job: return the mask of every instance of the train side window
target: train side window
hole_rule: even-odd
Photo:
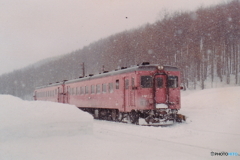
[[[95,85],[91,85],[91,93],[94,94],[95,92]]]
[[[99,83],[97,86],[96,84],[96,93],[100,93],[101,92],[100,87],[101,87]]]
[[[74,95],[74,88],[71,88],[72,95]]]
[[[109,83],[108,88],[109,86],[109,92],[112,93],[113,91],[113,83]]]
[[[119,80],[116,80],[116,89],[119,89]]]
[[[125,89],[129,89],[129,79],[125,79]]]
[[[85,86],[85,94],[88,94],[89,93],[88,88],[88,86]]]
[[[84,94],[84,88],[82,86],[80,89],[80,93],[83,94]]]
[[[156,87],[158,88],[162,88],[163,86],[163,78],[159,77],[157,77],[156,82]]]
[[[152,82],[152,77],[150,76],[141,76],[141,87],[144,88],[151,88],[153,83]]]
[[[102,92],[105,93],[107,92],[107,85],[106,84],[102,84]]]
[[[169,76],[168,79],[168,87],[171,88],[177,88],[178,86],[178,77],[176,76]]]

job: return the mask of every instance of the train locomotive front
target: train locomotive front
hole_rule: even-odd
[[[180,93],[181,88],[180,83],[180,72],[177,67],[165,66],[155,66],[155,68],[151,66],[145,66],[141,67],[146,69],[144,70],[136,72],[139,76],[140,86],[137,92],[138,109],[137,111],[139,118],[145,120],[146,124],[157,125],[171,124],[175,122],[175,121],[180,122],[186,119],[184,115],[178,114],[178,110],[181,108]]]

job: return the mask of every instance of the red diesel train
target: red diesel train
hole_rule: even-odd
[[[180,71],[175,67],[169,66],[151,65],[148,63],[144,63],[141,65],[95,75],[90,75],[86,77],[61,82],[47,85],[47,86],[38,87],[34,92],[34,100],[50,101],[75,105],[79,108],[92,114],[95,119],[100,119],[118,121],[120,122],[125,121],[135,124],[144,123],[147,125],[159,125],[172,123],[176,121],[180,122],[186,118],[182,115],[178,114],[178,110],[181,108],[180,89]]]

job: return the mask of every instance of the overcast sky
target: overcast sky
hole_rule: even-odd
[[[25,67],[38,61],[47,58],[68,53],[80,48],[100,39],[119,32],[130,29],[139,27],[147,23],[153,23],[158,20],[165,11],[186,10],[194,10],[202,6],[207,6],[220,3],[227,0],[0,0],[0,75],[18,69]]]

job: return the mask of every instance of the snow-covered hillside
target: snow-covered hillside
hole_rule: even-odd
[[[182,108],[180,113],[185,114],[188,118],[186,122],[181,124],[176,124],[166,127],[150,127],[95,120],[88,114],[71,105],[61,104],[49,102],[42,102],[24,101],[18,98],[7,95],[0,95],[0,160],[51,160],[56,159],[60,160],[99,159],[109,160],[136,159],[185,159],[218,159],[227,158],[224,156],[211,156],[210,152],[236,152],[240,153],[240,116],[240,87],[226,87],[228,88],[209,89],[198,91],[186,91],[182,92]],[[236,159],[240,157],[226,157]]]

